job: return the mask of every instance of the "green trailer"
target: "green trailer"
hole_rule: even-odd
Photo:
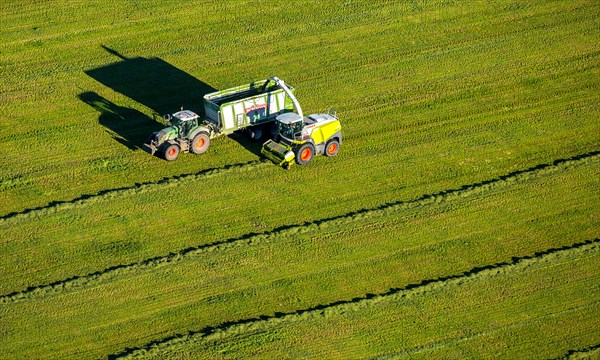
[[[152,154],[157,154],[170,161],[175,160],[181,152],[191,152],[195,154],[202,154],[207,150],[210,144],[210,140],[218,136],[230,134],[236,131],[246,131],[253,139],[260,140],[265,134],[275,131],[274,122],[279,115],[293,111],[297,102],[293,94],[294,88],[275,77],[236,87],[207,94],[203,98],[205,114],[206,118],[202,119],[192,111],[184,110],[165,116],[168,127],[152,134],[147,140],[144,147]]]

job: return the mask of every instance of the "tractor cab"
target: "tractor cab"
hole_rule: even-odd
[[[188,110],[183,110],[178,112],[171,115],[165,115],[165,120],[167,121],[167,125],[171,126],[177,129],[179,137],[183,138],[187,136],[191,130],[198,126],[198,120],[199,116],[193,112]]]

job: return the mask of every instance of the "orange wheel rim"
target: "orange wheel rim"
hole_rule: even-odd
[[[170,157],[171,156],[174,156],[176,152],[176,149],[175,148],[171,148],[168,153]]]
[[[337,149],[337,144],[333,143],[329,145],[328,152],[331,154],[335,153],[335,152]]]
[[[311,150],[309,148],[305,148],[302,152],[301,155],[301,159],[304,161],[308,160],[310,158],[311,154]]]
[[[196,143],[197,147],[202,147],[204,144],[204,139],[202,138],[198,138],[197,142]]]

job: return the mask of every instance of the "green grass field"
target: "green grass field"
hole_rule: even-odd
[[[595,1],[402,1],[254,2],[68,1],[26,2],[9,0],[0,5],[0,154],[0,358],[341,358],[595,358],[600,346],[600,91],[600,4]],[[202,94],[264,78],[275,75],[292,84],[306,114],[336,109],[343,125],[344,143],[336,158],[317,157],[311,164],[286,171],[261,158],[260,145],[237,135],[215,139],[204,156],[185,155],[169,163],[139,149],[146,136],[163,126],[153,115],[177,111],[181,106],[202,112]]]

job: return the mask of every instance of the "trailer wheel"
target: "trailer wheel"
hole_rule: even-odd
[[[263,138],[264,132],[263,126],[255,126],[250,129],[249,130],[251,139],[255,141],[259,141]]]
[[[336,155],[339,151],[340,144],[338,143],[340,142],[335,139],[331,139],[326,143],[325,150],[325,155],[331,157]]]
[[[272,122],[267,126],[268,128],[269,134],[272,139],[274,139],[279,136],[279,129],[277,123],[278,122]],[[278,141],[277,139],[276,141]]]
[[[165,160],[170,161],[171,161],[175,160],[178,156],[180,152],[180,148],[178,145],[174,144],[169,144],[164,150],[163,155]]]
[[[192,153],[197,154],[201,154],[205,152],[208,148],[210,144],[210,138],[208,134],[204,132],[201,132],[194,136],[192,140],[191,149]]]
[[[305,165],[311,162],[313,158],[315,153],[315,149],[313,145],[310,143],[306,143],[296,149],[296,162],[301,165]]]

